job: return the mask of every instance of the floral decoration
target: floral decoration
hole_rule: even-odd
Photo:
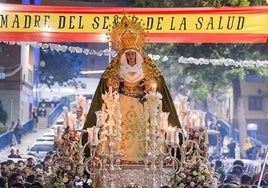
[[[195,127],[191,127],[188,131],[188,140],[190,140],[194,142],[195,144],[196,142],[195,147],[197,147],[199,155],[203,157],[207,157],[208,151],[208,141],[206,128],[203,126],[197,126]],[[189,145],[188,146],[189,148]]]
[[[189,188],[193,187],[196,188],[211,187],[213,183],[217,180],[217,177],[215,173],[213,168],[199,160],[199,161],[191,163],[185,163],[181,166],[180,170],[176,173],[173,184],[175,184],[171,187],[184,188]]]

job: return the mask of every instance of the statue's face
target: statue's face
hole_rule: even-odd
[[[136,52],[134,51],[128,51],[124,54],[126,54],[126,58],[127,58],[129,64],[137,63],[136,62]]]

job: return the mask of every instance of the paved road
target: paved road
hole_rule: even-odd
[[[47,127],[47,119],[44,117],[39,117],[39,121],[36,128],[30,133],[22,137],[22,144],[14,146],[18,149],[19,149],[21,155],[25,158],[27,157],[27,149],[33,145],[37,138],[43,137],[42,136],[45,132],[49,131],[50,128]],[[10,154],[10,147],[3,148],[5,149],[0,150],[0,157],[1,161],[2,161],[6,160],[8,155]]]

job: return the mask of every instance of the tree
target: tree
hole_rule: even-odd
[[[205,97],[208,92],[215,92],[221,88],[226,88],[230,83],[233,89],[234,103],[234,111],[232,125],[239,129],[240,137],[240,145],[241,149],[244,142],[247,136],[246,126],[246,122],[244,114],[244,109],[241,94],[240,80],[250,73],[254,72],[255,74],[262,75],[268,75],[267,70],[250,68],[231,67],[211,66],[204,66],[201,68],[194,65],[187,65],[181,66],[174,62],[175,61],[171,59],[169,63],[158,62],[162,68],[169,68],[167,84],[174,90],[175,88],[179,93],[181,88],[187,88],[186,93],[192,93],[191,98],[205,101]],[[164,47],[157,44],[156,45],[152,45],[147,48],[151,50],[151,53],[162,53],[172,57],[172,56],[179,57],[179,56],[190,57],[194,54],[196,58],[204,57],[207,58],[231,58],[236,60],[253,59],[267,59],[267,44],[260,45],[260,44],[255,45],[245,44],[170,44]],[[180,7],[187,6],[185,7],[204,6],[242,6],[267,4],[267,2],[255,0],[241,0],[243,1],[235,0],[207,0],[181,1],[179,2],[171,0],[161,1],[154,1],[150,4],[151,1],[145,0],[136,0],[136,5],[140,6],[155,7]],[[190,74],[191,81],[187,82]],[[172,83],[180,83],[176,86]],[[175,72],[178,74],[171,74]]]
[[[78,53],[72,53],[68,51],[64,52],[55,51],[49,50],[42,50],[40,56],[42,61],[46,62],[45,63],[44,65],[39,67],[39,79],[41,84],[46,84],[49,88],[57,82],[59,85],[63,85],[69,81],[71,81],[79,75],[79,67],[82,63],[87,61],[87,57]],[[70,82],[74,85],[76,83]]]

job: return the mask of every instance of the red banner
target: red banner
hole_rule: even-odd
[[[114,21],[124,13],[132,17],[138,18],[141,22],[147,34],[147,42],[158,43],[267,43],[268,39],[268,6],[254,7],[222,7],[200,8],[136,8],[114,7],[83,7],[61,6],[28,5],[0,4],[0,41],[7,41],[59,42],[107,42],[107,34]]]

